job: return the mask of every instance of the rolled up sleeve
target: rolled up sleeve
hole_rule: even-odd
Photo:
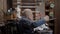
[[[42,25],[46,23],[47,22],[43,19],[42,19],[38,21],[37,21],[34,23],[33,24],[34,27],[37,27]]]

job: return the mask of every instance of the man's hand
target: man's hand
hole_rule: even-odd
[[[49,16],[45,15],[47,16],[44,17],[45,21],[49,21]]]

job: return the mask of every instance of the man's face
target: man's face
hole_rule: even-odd
[[[39,20],[41,17],[40,13],[36,13],[35,16],[36,20]]]

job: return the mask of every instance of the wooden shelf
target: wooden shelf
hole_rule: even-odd
[[[49,10],[45,10],[45,12],[49,12]]]
[[[49,23],[49,26],[54,26],[54,24]]]
[[[25,8],[36,8],[38,6],[20,6],[22,9],[22,7]]]
[[[24,4],[38,4],[36,3],[21,3]]]
[[[36,3],[21,3],[22,6],[36,6],[38,4]]]
[[[51,20],[55,20],[57,18],[51,18],[53,19],[49,19]]]

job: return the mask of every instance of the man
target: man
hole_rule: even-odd
[[[21,18],[20,14],[21,16],[21,10],[19,6],[18,5],[16,9],[17,13],[17,16],[16,14],[17,18]]]
[[[32,10],[30,9],[25,9],[22,13],[25,15],[23,16],[22,17],[19,22],[17,27],[18,29],[19,34],[34,34],[34,30],[33,29],[45,23],[45,20],[43,19],[39,20],[35,22],[33,21],[33,17]]]
[[[20,20],[17,27],[18,29],[19,34],[30,34],[28,33],[32,34],[33,29],[32,29],[31,25],[32,27],[33,19],[32,10],[30,9],[26,9],[22,12],[23,16],[21,16]]]
[[[45,25],[47,21],[49,21],[49,17],[48,16],[45,16],[45,17],[41,17],[41,14],[40,11],[37,11],[35,12],[35,18],[37,19],[35,20],[37,22],[37,25],[40,25],[40,26],[38,26],[38,27],[34,28],[34,30],[42,30],[46,28],[49,28]],[[40,24],[38,24],[39,22]],[[45,21],[45,22],[44,21]],[[42,24],[42,25],[41,25]]]
[[[41,19],[41,16],[40,11],[36,11],[35,14],[35,21],[37,21]]]

